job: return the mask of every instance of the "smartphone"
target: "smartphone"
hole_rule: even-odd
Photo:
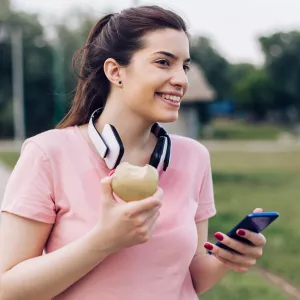
[[[250,213],[226,234],[228,236],[234,239],[247,244],[252,245],[252,243],[248,240],[240,236],[236,233],[238,229],[246,229],[253,232],[259,233],[261,232],[279,217],[279,213],[277,212],[261,212],[257,213]],[[230,251],[236,252],[238,252],[228,247],[221,242],[220,241],[215,244],[219,247]],[[212,254],[210,251],[207,253]]]

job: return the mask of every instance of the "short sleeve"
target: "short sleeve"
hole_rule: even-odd
[[[205,170],[200,189],[199,197],[198,202],[198,206],[195,217],[195,221],[196,223],[209,218],[215,215],[216,213],[214,198],[213,181],[212,176],[210,159],[208,159],[208,162]]]
[[[49,161],[42,149],[33,141],[25,141],[23,145],[20,157],[10,177],[5,191],[1,209],[2,212],[8,212],[20,216],[41,222],[53,224],[56,217],[51,170]]]

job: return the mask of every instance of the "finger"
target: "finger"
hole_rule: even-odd
[[[232,249],[244,255],[250,256],[255,258],[259,257],[258,249],[252,245],[236,240],[220,232],[217,232],[214,236],[215,236],[215,238],[223,244]]]
[[[160,214],[161,213],[157,212],[149,219],[148,223],[149,229],[150,236],[151,235],[156,227],[158,218],[159,218]]]
[[[104,201],[107,200],[112,200],[113,198],[112,188],[111,185],[112,177],[104,177],[101,181],[101,189],[102,197]]]
[[[231,269],[237,272],[247,272],[248,270],[248,268],[244,266],[239,264],[233,263],[221,257],[217,256],[215,257],[227,267],[230,269]]]
[[[162,188],[158,187],[154,194],[150,197],[157,200],[162,200],[163,195],[163,191]]]
[[[261,247],[265,245],[266,244],[266,240],[264,236],[260,233],[253,232],[245,229],[238,229],[236,233],[240,236],[248,240],[255,246]]]
[[[127,205],[127,208],[131,215],[142,214],[140,213],[147,212],[155,208],[160,208],[162,204],[160,200],[154,199],[152,197],[142,200],[129,202]]]
[[[264,209],[262,208],[256,208],[252,211],[255,213],[265,212],[264,211]]]
[[[156,207],[152,209],[152,210],[144,212],[140,214],[136,217],[136,221],[139,227],[140,226],[144,226],[144,225],[149,223],[153,219],[154,219],[156,215],[159,215],[159,207]]]
[[[206,243],[206,249],[208,245],[212,250],[209,250],[216,256],[218,256],[232,263],[244,265],[243,266],[249,267],[253,266],[256,262],[256,260],[254,258],[240,254],[230,250],[223,249],[217,246],[218,245],[213,245],[209,243]]]

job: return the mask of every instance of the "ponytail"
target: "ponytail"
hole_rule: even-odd
[[[95,69],[90,63],[93,53],[93,48],[97,47],[95,40],[99,38],[104,28],[112,18],[113,14],[108,14],[97,23],[94,25],[89,34],[86,42],[83,48],[78,50],[73,57],[73,68],[79,80],[76,88],[76,92],[73,103],[69,111],[66,115],[56,127],[58,129],[69,127],[69,126],[80,125],[87,123],[94,110],[100,107],[104,107],[109,88],[108,87],[109,83],[104,73],[103,67],[104,61]],[[76,71],[76,66],[78,59],[80,62],[80,66],[79,75]],[[80,60],[81,53],[82,55]]]

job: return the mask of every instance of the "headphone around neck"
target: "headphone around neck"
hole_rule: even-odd
[[[125,149],[122,141],[116,129],[113,125],[109,124],[105,124],[102,133],[99,133],[96,128],[95,123],[99,117],[103,109],[104,108],[99,108],[93,112],[90,118],[88,126],[88,134],[98,153],[104,160],[106,164],[109,169],[115,169],[119,164],[124,154]],[[170,162],[171,150],[171,140],[168,134],[165,129],[161,127],[157,122],[151,127],[151,132],[155,134],[158,140],[150,158],[149,164],[156,168],[160,170],[166,171],[168,167]]]

